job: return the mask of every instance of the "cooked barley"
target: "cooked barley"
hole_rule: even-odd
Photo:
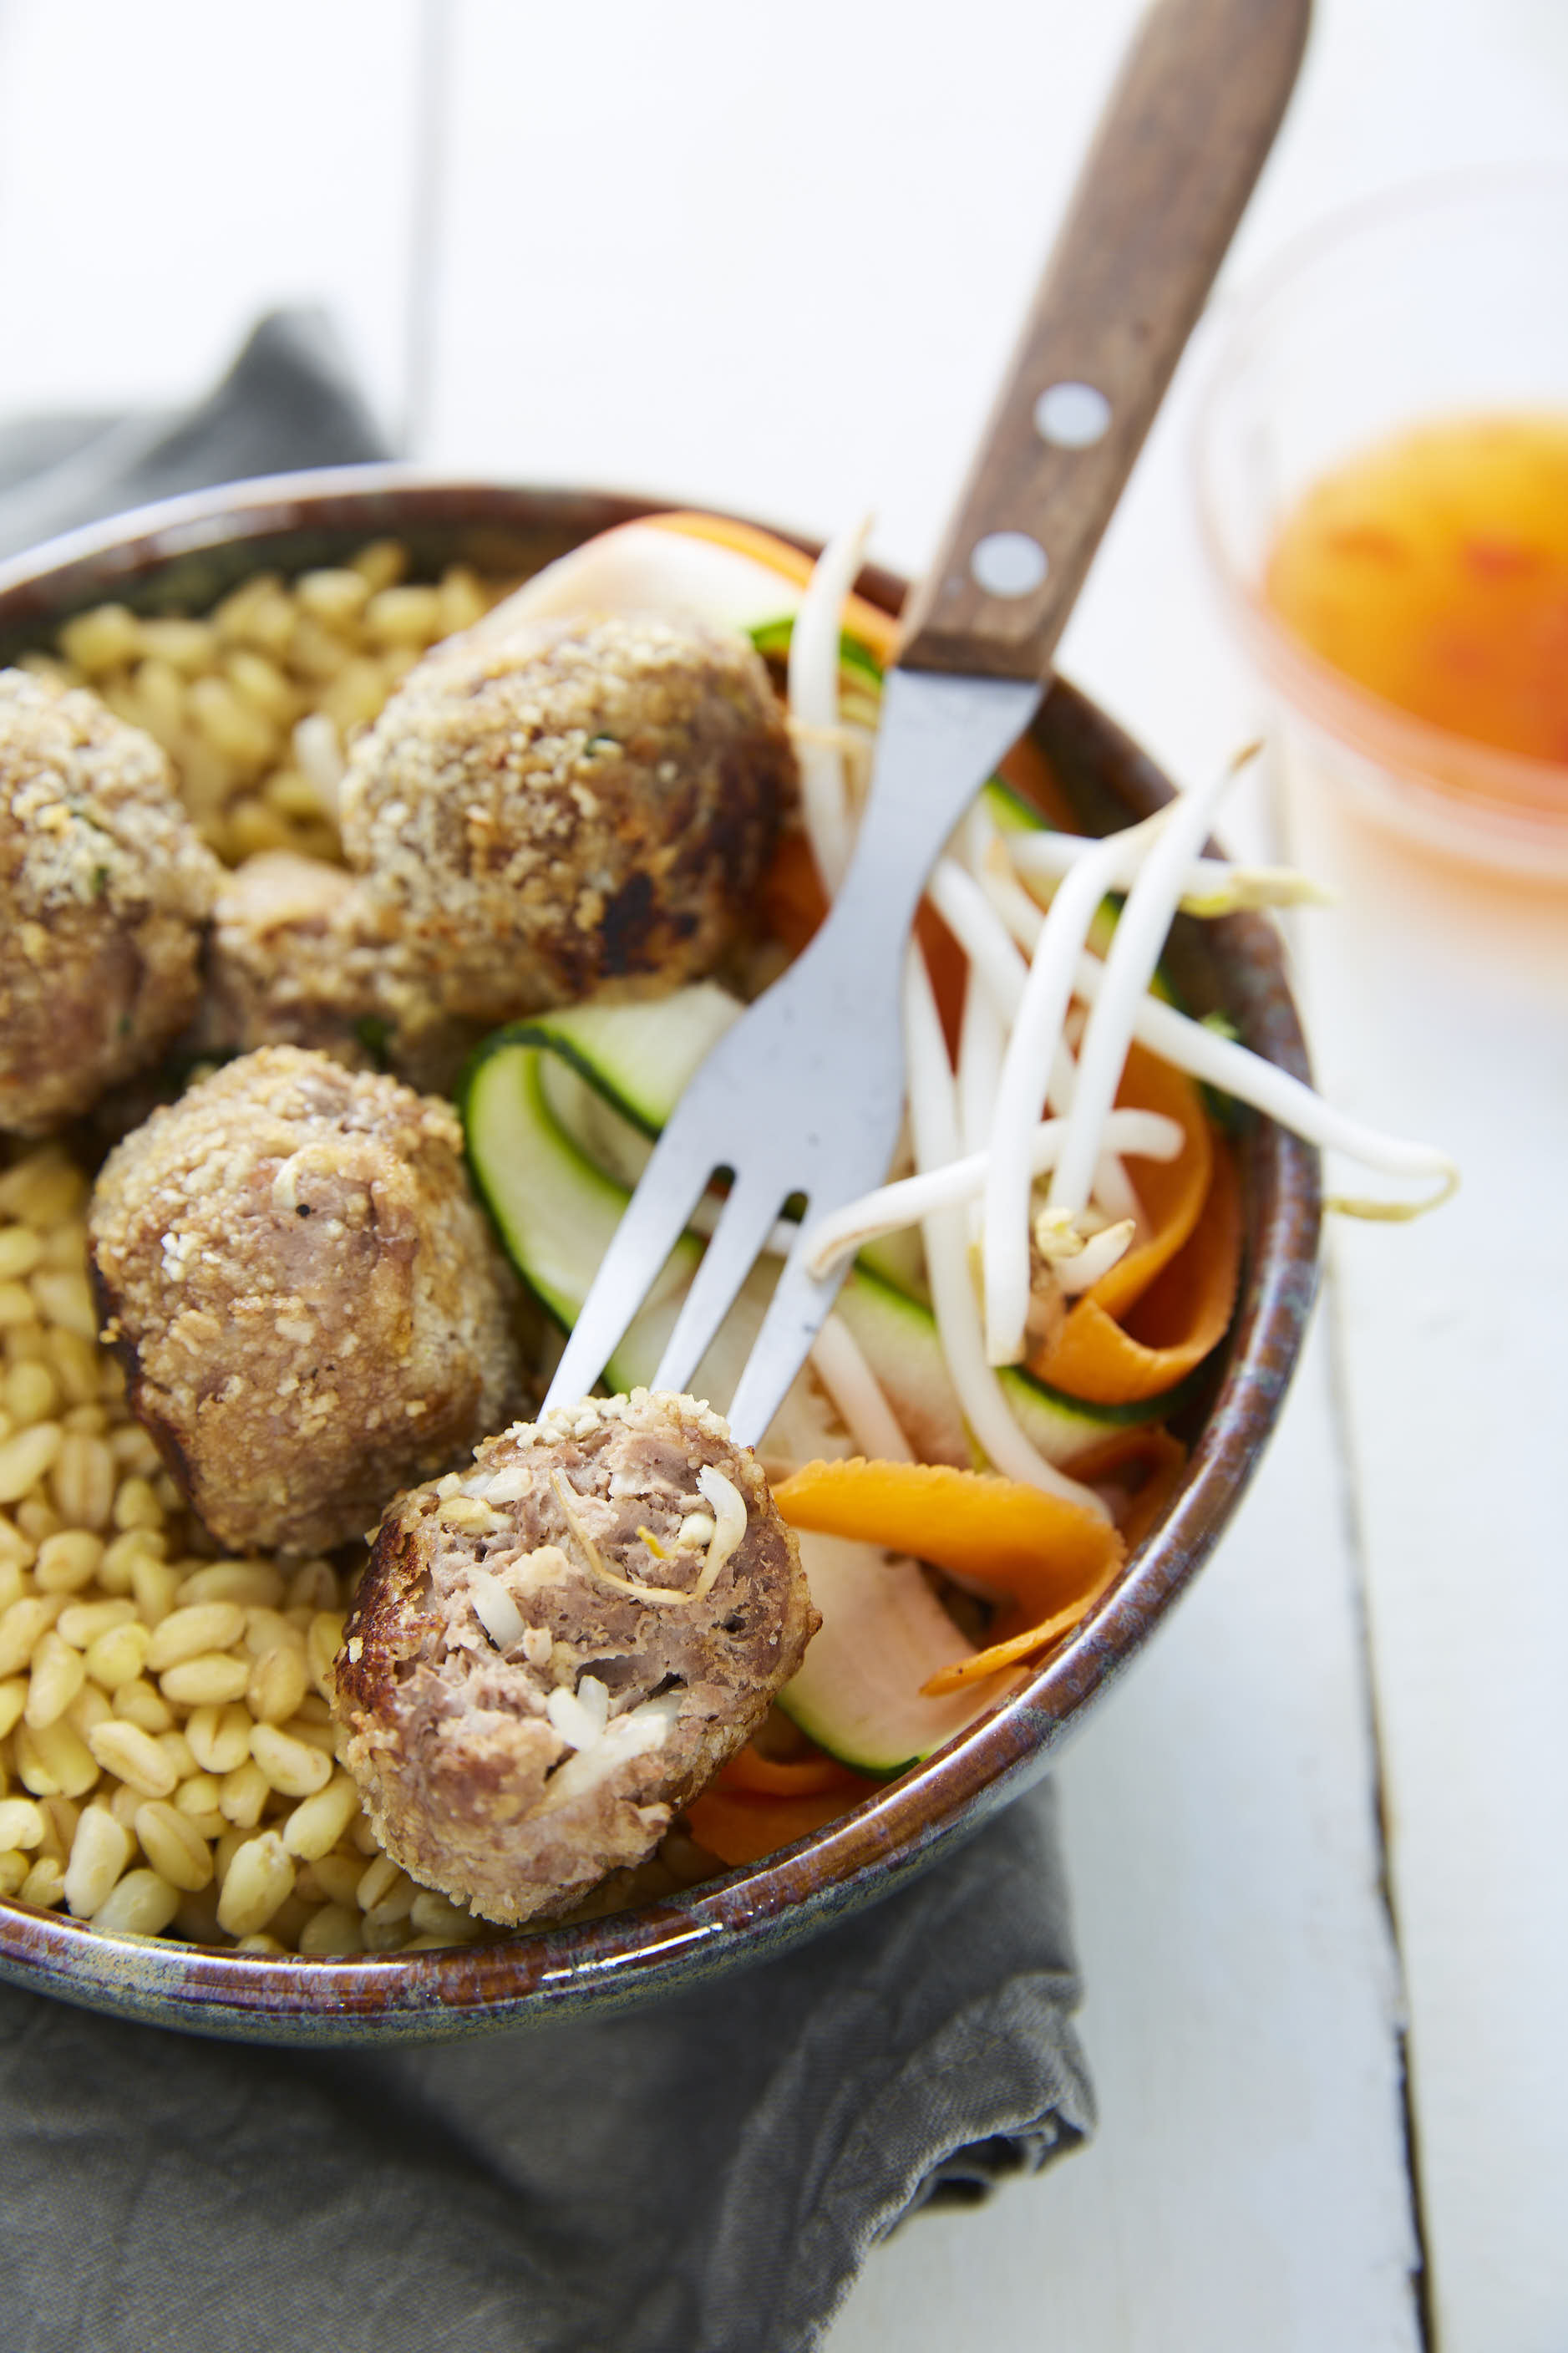
[[[341,1903],[328,1903],[313,1913],[299,1935],[299,1950],[303,1956],[322,1957],[350,1955],[365,1949],[361,1915],[353,1905]]]
[[[51,1469],[51,1484],[58,1509],[72,1529],[97,1531],[106,1526],[116,1505],[118,1470],[112,1451],[102,1437],[77,1430],[67,1430]]]
[[[34,1864],[17,1892],[18,1899],[25,1904],[46,1909],[56,1907],[63,1898],[64,1876],[62,1865],[53,1856],[43,1856]]]
[[[4,1739],[20,1720],[26,1705],[28,1686],[26,1677],[12,1675],[0,1682],[0,1739]]]
[[[247,1705],[260,1725],[280,1725],[292,1717],[309,1692],[309,1672],[302,1642],[297,1646],[285,1640],[258,1657],[251,1672],[246,1695]],[[293,1629],[285,1629],[287,1636],[293,1634]]]
[[[88,1745],[97,1763],[144,1797],[163,1798],[177,1786],[178,1775],[155,1737],[134,1724],[117,1717],[100,1725],[89,1737]]]
[[[95,1805],[83,1810],[76,1829],[64,1877],[64,1898],[77,1917],[89,1917],[103,1904],[130,1860],[134,1842],[131,1832],[105,1810]]]
[[[219,1601],[179,1606],[161,1621],[152,1635],[147,1654],[147,1671],[155,1674],[206,1652],[225,1652],[245,1634],[246,1612],[234,1602]]]
[[[46,1420],[22,1430],[0,1443],[0,1504],[11,1504],[26,1496],[52,1466],[65,1436],[58,1421]]]
[[[378,1851],[374,1859],[363,1873],[356,1888],[356,1901],[363,1911],[370,1911],[386,1900],[405,1876],[389,1856]]]
[[[294,1865],[277,1832],[265,1831],[243,1843],[232,1857],[224,1879],[217,1915],[221,1927],[237,1939],[253,1935],[266,1927],[294,1887]]]
[[[46,1831],[46,1817],[37,1801],[26,1799],[0,1799],[0,1848],[35,1848],[42,1844]]]
[[[157,1689],[142,1676],[136,1675],[112,1688],[112,1705],[115,1715],[139,1725],[142,1730],[156,1735],[169,1728],[174,1720],[173,1711]]]
[[[152,1868],[138,1868],[121,1879],[102,1905],[91,1916],[93,1929],[106,1933],[156,1936],[168,1926],[180,1905],[180,1891]]]
[[[64,1717],[84,1740],[88,1740],[94,1727],[113,1717],[112,1704],[108,1695],[96,1683],[86,1682],[68,1704]]]
[[[284,1796],[301,1799],[323,1790],[332,1773],[332,1757],[273,1723],[257,1723],[250,1736],[250,1753],[271,1789]]]
[[[16,1770],[25,1786],[36,1796],[62,1795],[72,1798],[83,1795],[98,1781],[100,1767],[80,1736],[68,1724],[60,1721],[36,1731],[23,1722],[12,1735]]]
[[[173,1666],[157,1679],[163,1696],[175,1704],[196,1708],[237,1701],[246,1689],[249,1675],[249,1662],[224,1652],[208,1651]]]
[[[271,1792],[266,1775],[258,1764],[248,1758],[222,1778],[218,1810],[232,1825],[247,1830],[254,1828],[260,1819]]]
[[[347,1772],[333,1773],[324,1786],[300,1802],[289,1816],[282,1831],[285,1846],[295,1855],[316,1865],[331,1855],[359,1812],[358,1788]],[[349,1894],[354,1894],[363,1874],[363,1865],[355,1859]],[[342,1885],[329,1887],[329,1893],[342,1900]]]
[[[245,1707],[232,1703],[222,1707],[208,1705],[195,1708],[184,1728],[198,1764],[205,1771],[220,1777],[244,1762],[248,1756],[251,1718]]]
[[[98,1575],[105,1550],[100,1537],[86,1528],[73,1526],[47,1538],[39,1549],[35,1567],[36,1579],[42,1592],[68,1594],[79,1591]]]
[[[187,1814],[163,1800],[142,1803],[135,1816],[135,1834],[151,1864],[173,1885],[185,1893],[195,1893],[205,1887],[215,1876],[211,1848]]]
[[[87,1672],[84,1659],[53,1628],[44,1630],[33,1653],[25,1721],[35,1732],[57,1723],[81,1690]]]

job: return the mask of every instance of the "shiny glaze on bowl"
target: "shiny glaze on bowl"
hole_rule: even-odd
[[[773,1857],[680,1894],[614,1915],[447,1951],[312,1960],[99,1935],[62,1915],[0,1902],[0,1977],[84,2006],[200,2034],[316,2046],[435,2039],[647,2000],[782,1951],[896,1889],[1038,1778],[1200,1568],[1239,1499],[1274,1424],[1302,1338],[1315,1282],[1319,1210],[1316,1154],[1268,1122],[1256,1121],[1241,1142],[1248,1243],[1239,1310],[1178,1493],[1113,1590],[1040,1671],[964,1734],[837,1823]],[[206,608],[248,571],[331,564],[370,538],[394,536],[410,544],[417,568],[462,560],[492,574],[521,575],[595,532],[655,510],[656,501],[606,494],[434,481],[401,469],[375,467],[296,475],[191,495],[78,533],[0,566],[0,662],[48,641],[70,613],[112,597],[145,610]],[[1179,922],[1169,957],[1194,1009],[1224,1008],[1247,1045],[1305,1077],[1305,1052],[1273,928],[1257,916],[1237,915],[1203,926]],[[1090,702],[1059,681],[1047,698],[1034,733],[1090,830],[1147,813],[1171,791],[1163,776]],[[902,584],[873,568],[859,585],[876,601],[897,611]]]

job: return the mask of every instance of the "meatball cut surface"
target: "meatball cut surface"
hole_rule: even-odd
[[[379,1074],[351,1072],[320,1053],[273,1046],[233,1062],[149,1120],[109,1155],[91,1198],[88,1226],[100,1314],[128,1372],[131,1401],[207,1529],[224,1546],[315,1552],[363,1535],[398,1488],[464,1457],[479,1435],[514,1409],[519,1388],[500,1261],[466,1177],[458,1124],[449,1108]]]
[[[678,1810],[747,1738],[797,1667],[816,1624],[794,1535],[780,1518],[755,1456],[731,1441],[723,1419],[689,1398],[642,1391],[558,1410],[485,1442],[469,1471],[401,1496],[384,1520],[335,1662],[335,1712],[351,1735],[344,1753],[382,1844],[411,1874],[489,1919],[510,1924],[568,1908],[610,1872],[647,1857]]]
[[[198,1002],[201,936],[222,872],[181,808],[168,760],[152,736],[121,722],[86,690],[63,691],[20,670],[0,670],[0,1129],[38,1134],[89,1109],[107,1089],[153,1062]]]
[[[604,991],[656,993],[708,973],[734,935],[798,780],[784,715],[759,657],[742,639],[648,618],[592,617],[522,624],[498,639],[457,638],[419,663],[353,750],[339,797],[344,847],[384,918],[388,1008],[404,1031],[442,1017],[488,1025]]]

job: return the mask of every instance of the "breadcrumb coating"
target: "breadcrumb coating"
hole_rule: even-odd
[[[363,1534],[400,1487],[448,1466],[514,1409],[520,1388],[498,1254],[465,1176],[460,1127],[450,1108],[380,1074],[350,1072],[321,1053],[272,1046],[235,1061],[152,1117],[109,1156],[93,1192],[89,1220],[94,1282],[107,1335],[125,1364],[132,1405],[209,1532],[226,1547],[318,1552]]]
[[[440,1018],[491,1026],[525,1012],[603,993],[658,994],[708,972],[736,933],[797,781],[784,719],[761,660],[744,642],[695,628],[679,629],[656,619],[599,617],[525,625],[499,641],[458,638],[423,659],[353,750],[339,799],[343,842],[387,934],[383,999],[399,1033],[414,1036]]]
[[[168,759],[150,735],[113,716],[88,690],[67,689],[19,670],[0,670],[0,1129],[40,1134],[90,1109],[106,1090],[152,1064],[197,1006],[202,932],[222,873],[182,809]]]

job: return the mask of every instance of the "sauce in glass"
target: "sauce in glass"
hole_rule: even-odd
[[[1568,415],[1475,416],[1422,424],[1378,444],[1315,484],[1288,517],[1270,554],[1264,584],[1267,601],[1293,634],[1345,677],[1397,707],[1461,737],[1550,763],[1568,765]]]

